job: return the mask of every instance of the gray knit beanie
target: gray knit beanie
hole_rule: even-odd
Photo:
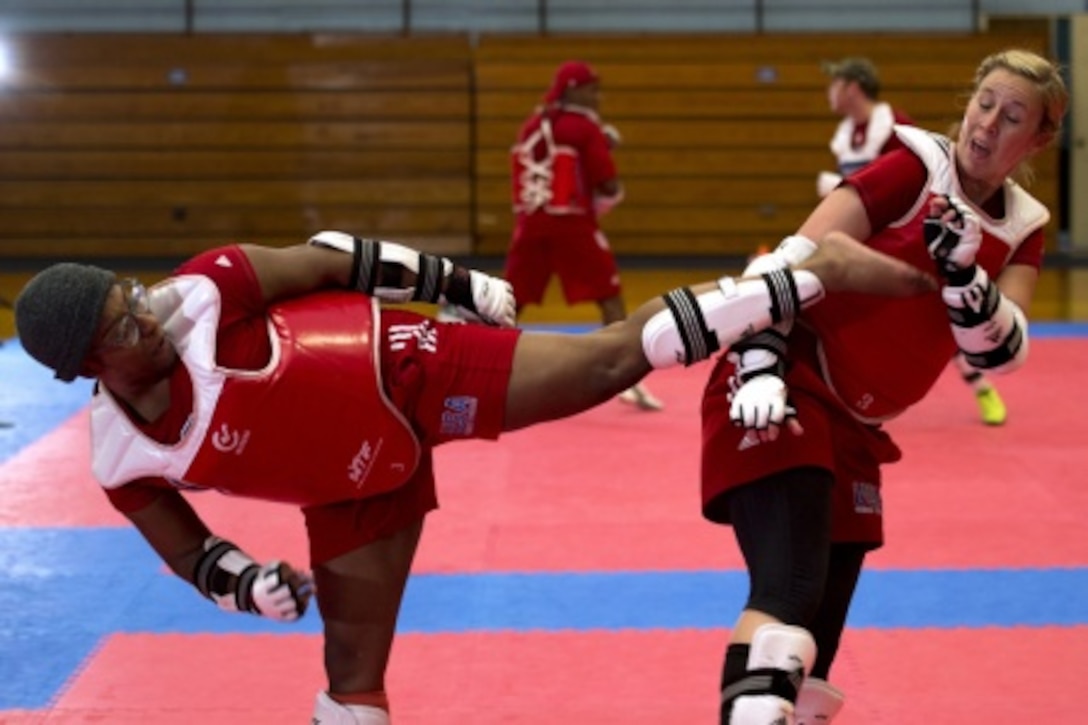
[[[29,281],[15,300],[15,322],[18,335],[25,350],[39,362],[55,371],[56,378],[66,382],[72,382],[78,375],[98,327],[107,296],[117,279],[112,272],[94,266],[71,263],[60,263],[47,268]]]

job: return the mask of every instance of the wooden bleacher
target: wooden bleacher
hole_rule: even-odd
[[[910,113],[921,126],[945,132],[960,116],[977,64],[993,50],[1016,46],[1047,52],[1046,25],[1028,24],[985,35],[797,35],[586,37],[533,37],[483,36],[476,51],[476,181],[478,252],[500,255],[508,246],[511,224],[508,153],[521,122],[542,96],[557,65],[568,58],[591,62],[602,76],[602,117],[619,128],[625,140],[617,152],[617,163],[626,187],[626,202],[602,222],[613,247],[620,255],[745,255],[794,231],[816,203],[815,178],[819,170],[834,168],[828,144],[838,120],[828,109],[822,62],[850,55],[866,55],[881,69],[882,98]],[[1036,160],[1037,182],[1031,190],[1057,212],[1057,154],[1052,149]]]
[[[502,256],[507,248],[511,225],[508,151],[519,125],[547,88],[556,65],[571,57],[596,65],[604,81],[603,115],[625,135],[617,157],[628,200],[603,222],[614,247],[623,256],[743,255],[794,230],[815,203],[815,174],[833,163],[826,145],[837,121],[828,110],[821,61],[857,54],[870,56],[881,68],[886,98],[929,128],[944,130],[956,119],[977,62],[990,51],[1014,45],[1046,50],[1046,25],[1034,23],[985,35],[483,36],[473,43],[463,36],[384,38],[355,35],[38,35],[13,37],[14,72],[0,83],[0,257],[120,257],[176,259],[227,241],[291,244],[328,227],[405,241],[435,252]],[[1040,158],[1035,194],[1057,210],[1057,154]]]
[[[320,229],[335,228],[406,240],[435,251],[460,255],[471,251],[471,56],[466,38],[380,38],[319,35],[65,35],[14,38],[15,72],[0,82],[0,257],[183,257],[227,241],[295,244]]]

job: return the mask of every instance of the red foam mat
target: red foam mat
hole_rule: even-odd
[[[495,723],[598,725],[688,725],[715,721],[717,678],[725,631],[470,634],[402,637],[396,646],[388,685],[397,725],[488,725]],[[848,704],[835,725],[938,725],[970,722],[991,725],[1019,725],[1025,722],[1078,722],[1083,707],[1074,696],[1088,667],[1088,627],[1063,629],[903,630],[850,630],[832,679],[847,693]],[[45,723],[134,723],[225,725],[249,723],[296,725],[307,720],[315,692],[321,687],[319,640],[309,636],[171,636],[117,635],[105,642],[48,714],[38,714]]]
[[[730,530],[705,523],[698,511],[698,404],[707,366],[656,372],[647,381],[668,406],[662,413],[644,413],[614,401],[576,417],[507,435],[498,443],[473,441],[442,446],[436,453],[442,509],[431,517],[417,562],[416,571],[545,570],[684,570],[740,567]],[[885,495],[889,546],[871,558],[876,567],[1080,566],[1088,564],[1088,538],[1081,533],[1088,513],[1088,488],[1081,484],[1088,457],[1080,408],[1088,398],[1088,378],[1081,368],[1088,355],[1088,339],[1034,341],[1029,366],[1014,375],[996,379],[1011,412],[1007,426],[991,429],[978,422],[972,394],[950,369],[927,400],[889,427],[906,453],[903,461],[886,469]],[[84,413],[3,465],[5,499],[0,526],[72,526],[127,525],[109,506],[88,473],[86,419]],[[242,543],[256,554],[304,561],[305,547],[301,515],[291,507],[235,500],[209,492],[191,499],[216,531]]]

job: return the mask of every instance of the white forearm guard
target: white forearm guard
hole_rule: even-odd
[[[415,301],[435,303],[440,301],[443,283],[453,270],[453,263],[449,259],[419,252],[397,243],[370,239],[362,239],[339,231],[323,231],[308,239],[310,245],[334,249],[354,256],[353,269],[348,287],[374,296],[381,300],[396,303]],[[416,279],[415,286],[389,286],[383,279],[382,264],[397,265],[413,273]]]
[[[942,295],[951,321],[953,335],[966,360],[972,367],[1000,373],[1012,372],[1023,364],[1028,354],[1027,321],[1021,309],[1013,302],[1003,295],[981,267],[976,266],[973,278],[965,286],[945,286]]]

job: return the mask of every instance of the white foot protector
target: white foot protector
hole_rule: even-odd
[[[805,681],[800,692],[796,706],[796,725],[828,725],[842,708],[844,703],[844,696],[842,692],[821,678],[808,677]]]
[[[739,698],[734,702],[730,718],[730,725],[795,725],[794,709],[791,703],[784,699],[773,695],[761,695],[759,696],[744,696]]]
[[[312,720],[312,725],[391,725],[391,720],[388,712],[377,707],[358,705],[344,705],[334,700],[324,691],[318,693]]]

